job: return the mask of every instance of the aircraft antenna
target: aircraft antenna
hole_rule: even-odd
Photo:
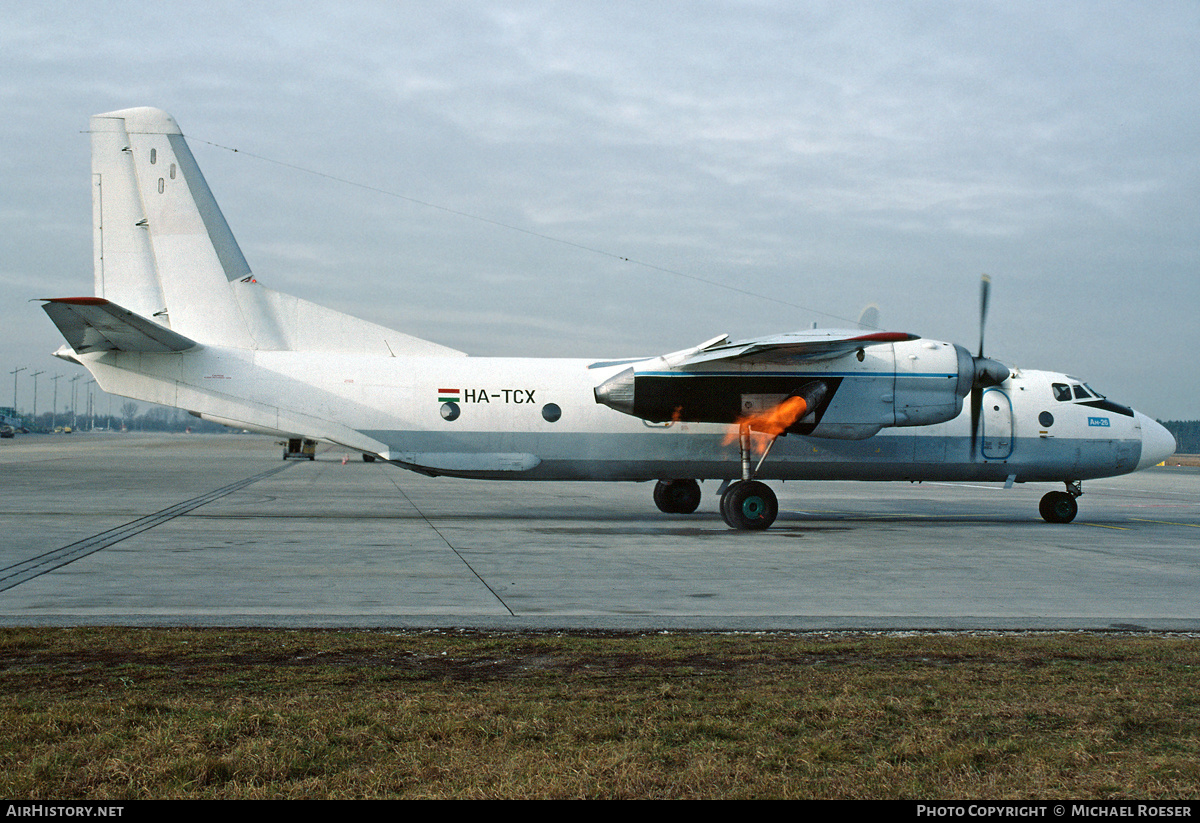
[[[189,140],[297,171],[450,214],[570,247],[662,273],[668,274],[802,311],[816,314],[845,323],[850,327],[859,327],[859,321],[781,299],[776,296],[759,292],[659,265],[511,224],[444,206],[390,190],[344,178],[321,171],[194,137],[188,136]]]

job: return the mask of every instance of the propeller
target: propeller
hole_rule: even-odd
[[[980,329],[978,355],[974,357],[974,376],[971,392],[971,432],[972,454],[975,453],[981,414],[983,388],[1000,385],[1010,376],[1010,369],[1000,362],[984,356],[984,338],[990,294],[991,278],[984,273],[981,280]]]
[[[981,281],[980,322],[980,336],[978,358],[983,358],[984,348],[984,337],[990,293],[991,279],[987,274],[983,274]]]

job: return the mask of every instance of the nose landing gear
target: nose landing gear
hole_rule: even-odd
[[[1043,496],[1039,504],[1039,512],[1045,521],[1051,523],[1070,523],[1075,519],[1078,509],[1076,498],[1082,494],[1081,481],[1067,481],[1066,486],[1066,491],[1052,491]]]

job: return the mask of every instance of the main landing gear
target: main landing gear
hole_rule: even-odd
[[[729,527],[741,530],[764,530],[771,526],[778,515],[778,501],[772,489],[754,478],[774,443],[775,437],[770,440],[757,465],[752,468],[750,457],[751,446],[750,427],[742,423],[739,430],[739,444],[742,472],[742,478],[727,485],[720,501],[720,510],[723,518]]]
[[[1066,491],[1052,491],[1043,496],[1039,504],[1039,512],[1045,521],[1051,523],[1071,523],[1076,516],[1078,509],[1076,498],[1082,495],[1081,481],[1066,481]]]
[[[751,530],[765,529],[772,524],[778,513],[777,499],[773,491],[763,483],[751,480],[739,480],[728,484],[720,501],[720,508],[723,519],[732,528]],[[660,511],[670,514],[691,514],[698,508],[701,498],[701,491],[697,481],[689,479],[658,481],[654,490],[654,501]]]
[[[770,487],[759,481],[743,479],[730,483],[720,500],[720,508],[723,519],[732,528],[743,530],[765,530],[774,522],[778,513],[778,504],[776,495]]]
[[[697,508],[701,500],[701,491],[698,483],[695,479],[662,480],[656,484],[653,495],[656,506],[664,513],[687,514],[693,513]]]
[[[772,525],[778,515],[778,500],[771,488],[752,478],[775,442],[772,438],[757,466],[751,467],[750,452],[750,431],[748,426],[741,426],[739,439],[742,469],[742,478],[724,485],[720,503],[721,516],[731,528],[743,530],[763,530]],[[694,512],[702,499],[698,482],[691,479],[659,480],[654,489],[654,500],[658,508],[665,513],[686,514]]]

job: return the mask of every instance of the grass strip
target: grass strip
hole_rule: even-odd
[[[1200,693],[1197,689],[1198,638],[1185,635],[1063,633],[1012,635],[925,634],[487,633],[444,631],[365,631],[79,628],[0,630],[0,797],[39,799],[244,798],[674,798],[1166,799],[1200,797]]]

